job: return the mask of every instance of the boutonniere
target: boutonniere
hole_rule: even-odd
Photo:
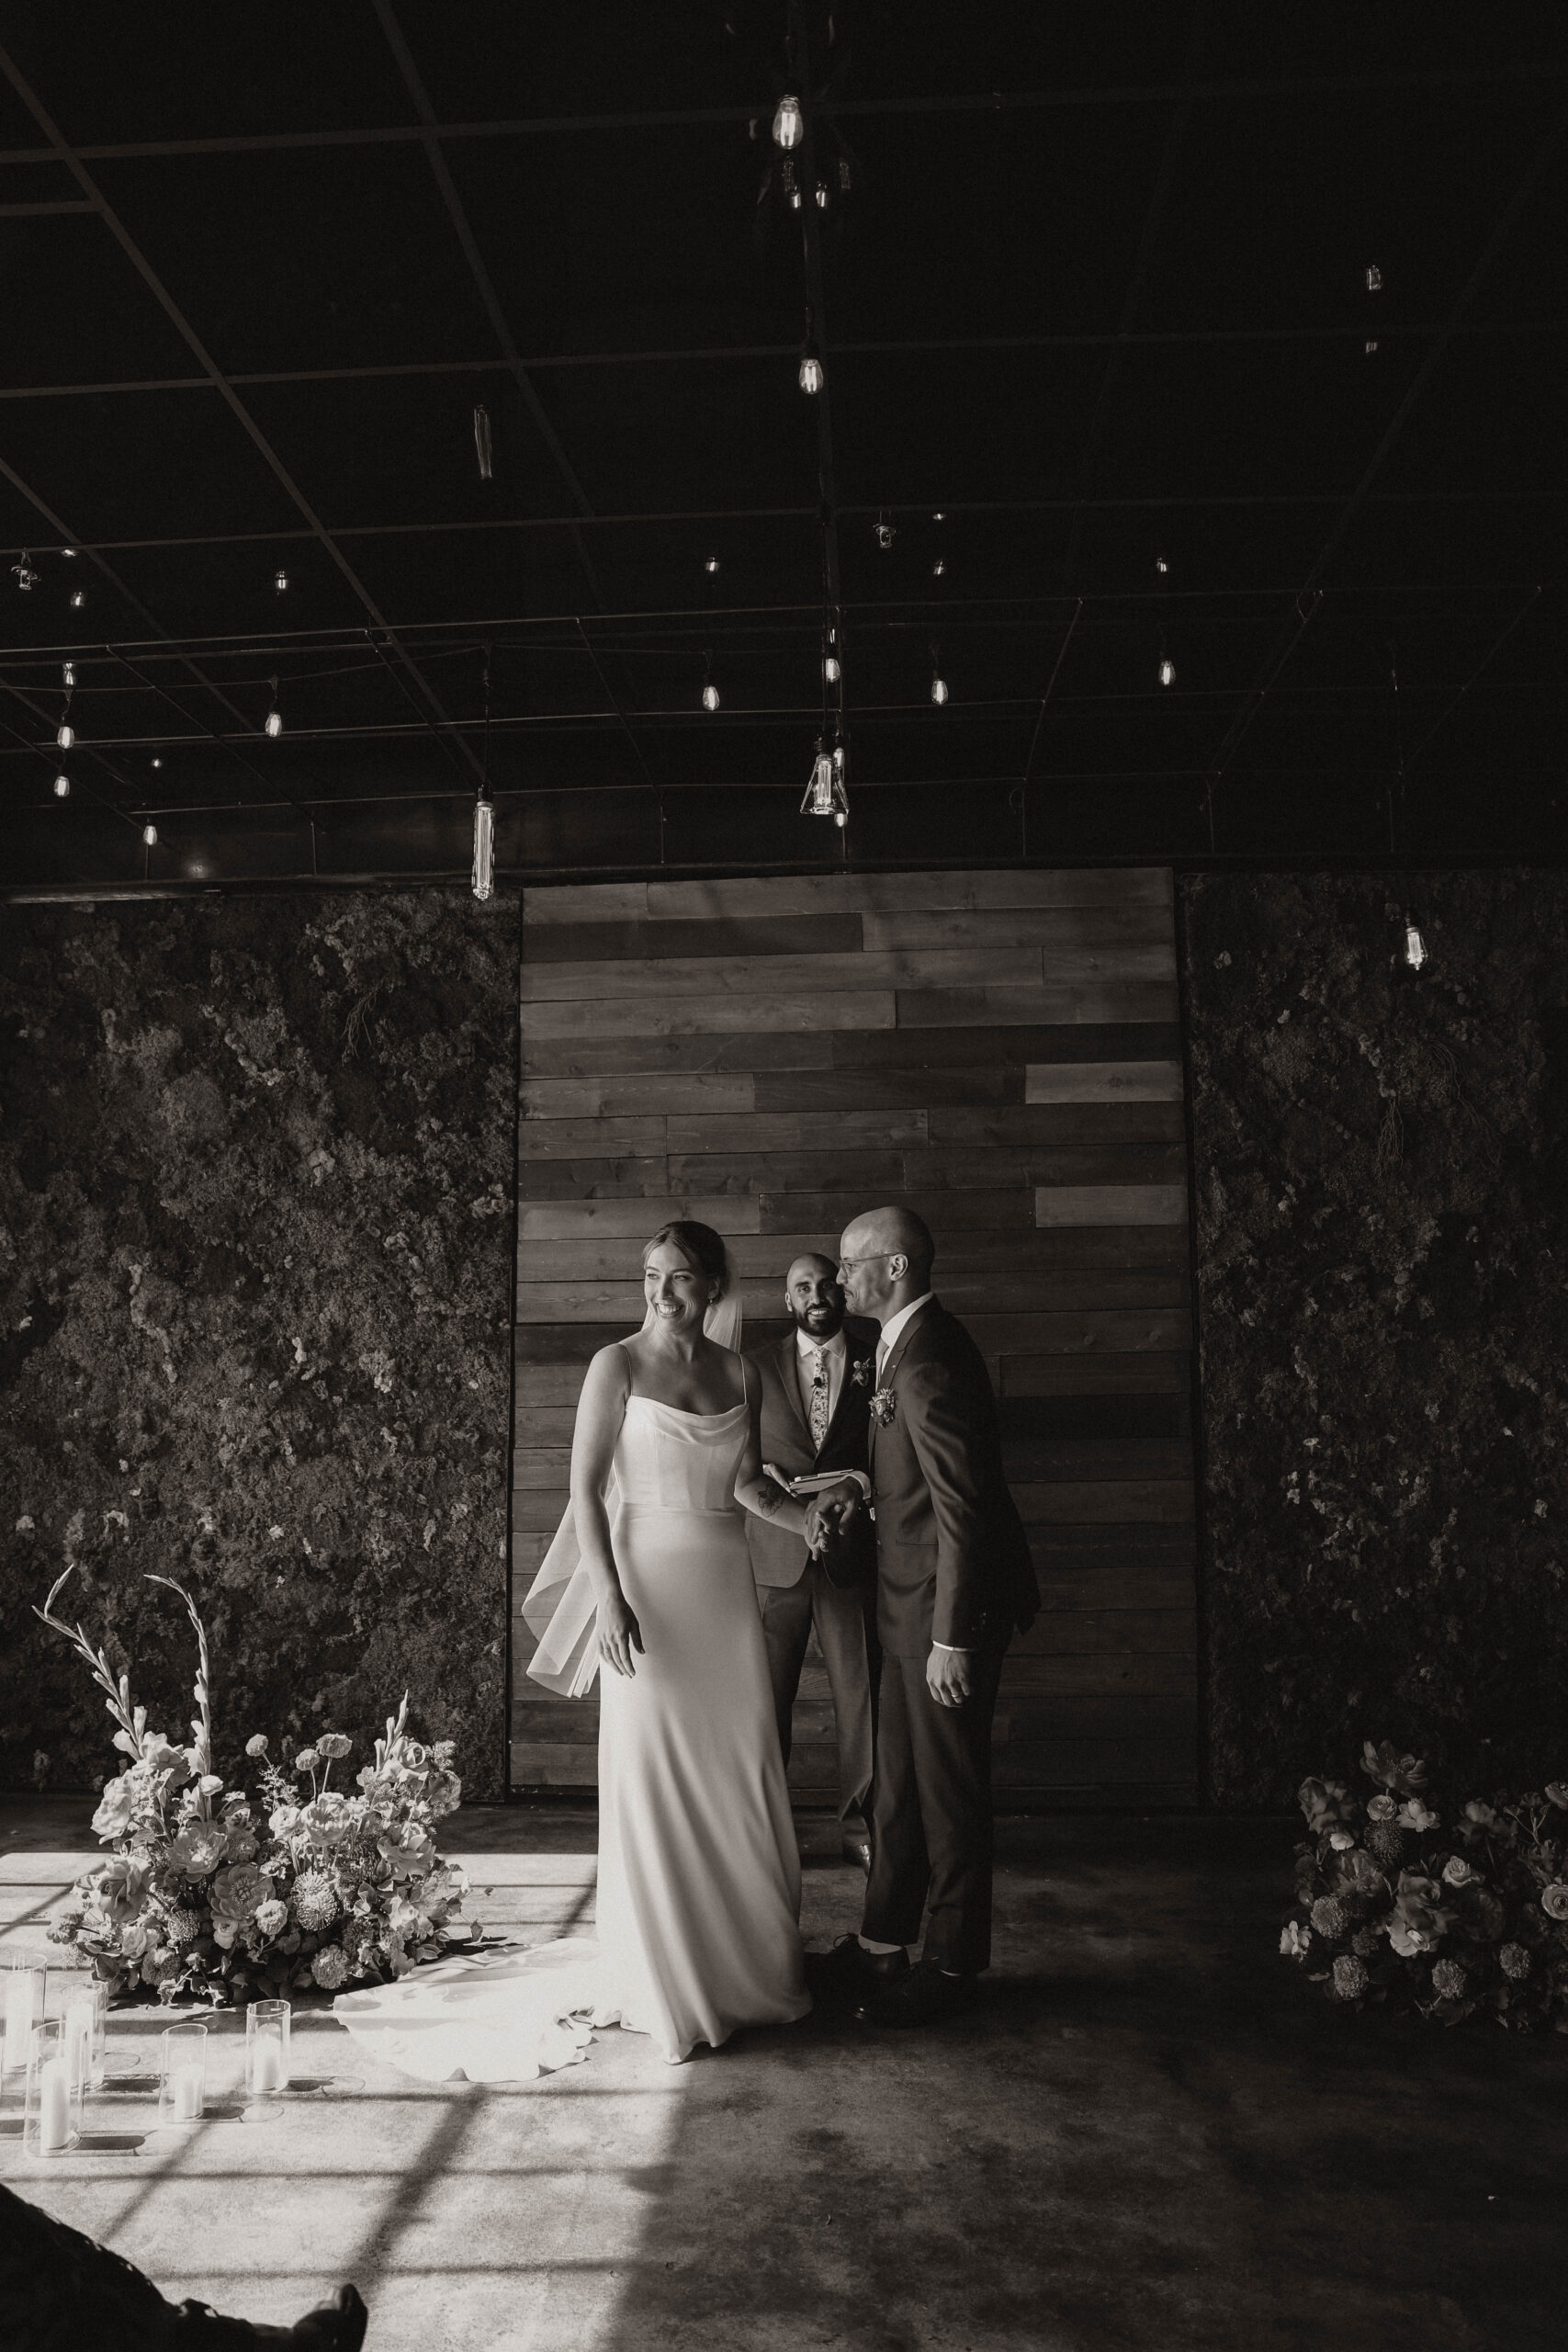
[[[874,1372],[874,1358],[866,1356],[853,1362],[851,1368],[852,1383],[858,1387],[863,1388],[870,1385]]]
[[[879,1388],[874,1392],[870,1401],[870,1409],[872,1417],[880,1427],[889,1426],[895,1417],[896,1398],[894,1392],[886,1388]]]

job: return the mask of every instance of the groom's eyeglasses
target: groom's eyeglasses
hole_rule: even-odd
[[[840,1273],[862,1264],[883,1261],[897,1252],[883,1252],[855,1259],[840,1258],[836,1271]]]

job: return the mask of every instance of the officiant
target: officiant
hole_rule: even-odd
[[[827,1669],[835,1713],[840,1826],[845,1856],[869,1868],[869,1797],[873,1772],[874,1699],[879,1659],[874,1619],[874,1555],[863,1521],[857,1550],[843,1549],[829,1562],[811,1558],[802,1539],[775,1524],[748,1515],[747,1526],[784,1758],[790,1759],[793,1710],[810,1634],[815,1630]],[[752,1356],[761,1376],[761,1437],[763,1462],[791,1480],[865,1471],[875,1344],[845,1328],[845,1300],[833,1260],[810,1252],[795,1259],[786,1274],[785,1298],[792,1327],[783,1340]]]

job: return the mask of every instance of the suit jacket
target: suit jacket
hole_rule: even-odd
[[[875,1345],[847,1324],[844,1329],[848,1360],[836,1407],[820,1453],[814,1453],[808,1424],[801,1406],[796,1368],[797,1346],[794,1327],[782,1341],[752,1355],[761,1377],[761,1435],[762,1459],[790,1476],[828,1470],[867,1469],[867,1435],[872,1379],[868,1370],[856,1378],[856,1366],[874,1366]],[[747,1513],[746,1523],[755,1580],[761,1586],[791,1586],[799,1580],[809,1556],[805,1542],[784,1527]],[[871,1565],[868,1547],[866,1567],[869,1583]]]
[[[890,1419],[871,1420],[869,1455],[875,1512],[878,1631],[885,1650],[895,1656],[924,1656],[932,1640],[957,1647],[976,1647],[1030,1623],[1039,1610],[1039,1590],[1025,1532],[1003,1476],[998,1416],[983,1357],[964,1325],[933,1299],[904,1328],[884,1369],[880,1393],[891,1398]]]

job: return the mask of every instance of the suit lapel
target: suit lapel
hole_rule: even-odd
[[[809,1450],[810,1430],[801,1406],[797,1370],[798,1351],[796,1340],[793,1329],[780,1344],[777,1360],[780,1380],[790,1409]]]
[[[912,1340],[929,1322],[930,1317],[940,1309],[940,1302],[933,1296],[905,1326],[886,1363],[877,1387],[886,1391],[890,1387]],[[877,1425],[876,1417],[872,1415],[870,1451],[874,1452]]]
[[[821,1450],[825,1451],[831,1442],[854,1390],[853,1372],[856,1361],[864,1361],[864,1353],[858,1359],[846,1340],[846,1361],[838,1400]],[[874,1350],[871,1358],[874,1363]]]

